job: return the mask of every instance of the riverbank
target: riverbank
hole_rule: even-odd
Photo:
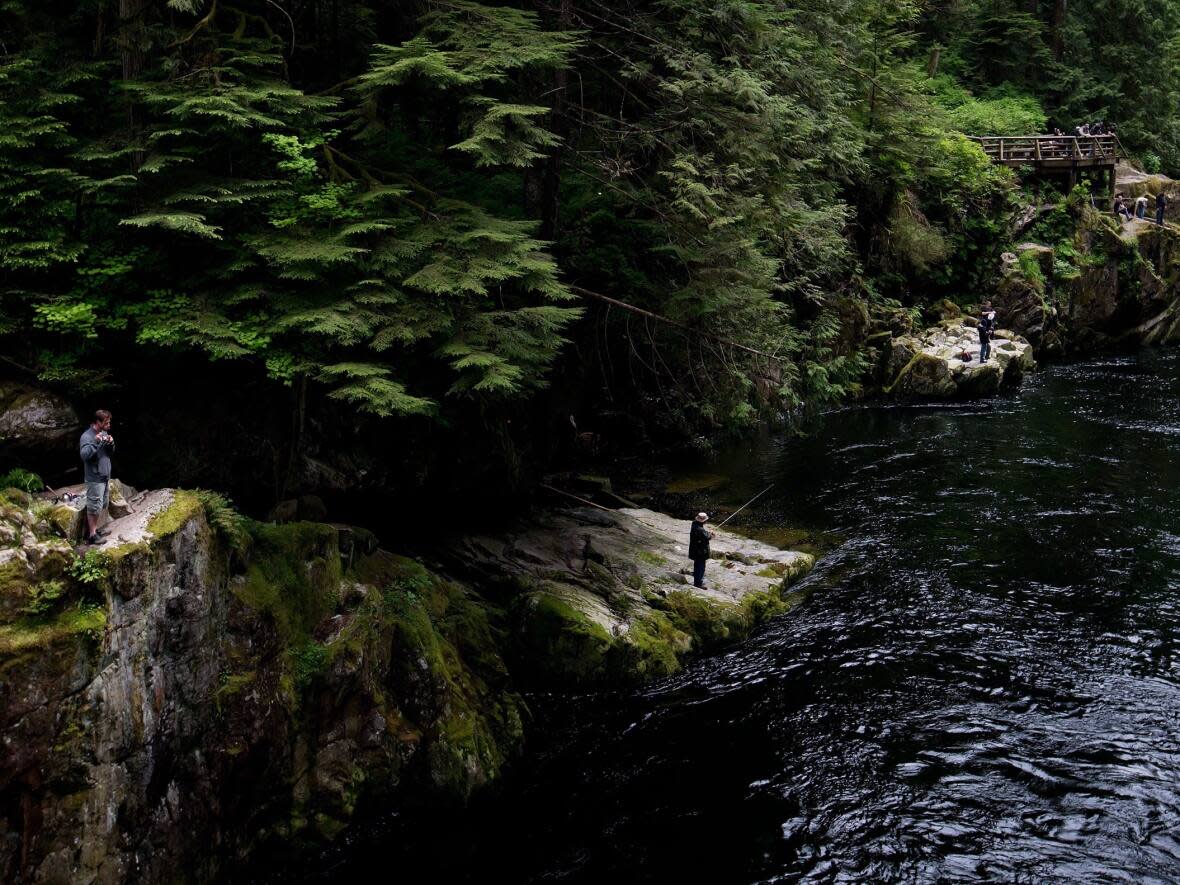
[[[1171,736],[1180,708],[1180,601],[1174,586],[1180,566],[1178,535],[1180,349],[1153,349],[1052,363],[1028,378],[1020,393],[968,404],[855,404],[830,415],[809,436],[778,436],[701,463],[693,483],[719,486],[713,496],[739,501],[775,482],[774,488],[737,519],[841,538],[798,588],[811,591],[808,602],[740,645],[648,690],[577,698],[536,742],[503,790],[468,813],[427,814],[395,808],[357,841],[304,876],[315,883],[362,879],[386,869],[454,882],[479,882],[491,875],[520,883],[851,881],[895,882],[988,881],[1171,881],[1180,858],[1173,834],[1180,816],[1180,754]],[[728,488],[703,473],[715,470],[730,477]]]
[[[69,537],[73,508],[11,489],[3,492],[0,527],[11,542],[0,562],[0,719],[6,750],[0,773],[6,828],[0,841],[0,868],[6,879],[164,881],[181,864],[195,880],[215,879],[236,857],[336,839],[357,815],[401,797],[426,802],[464,802],[522,752],[533,714],[520,692],[529,686],[564,689],[627,685],[675,673],[692,654],[738,639],[797,601],[787,589],[814,564],[811,555],[782,550],[723,531],[715,538],[709,588],[701,592],[685,579],[687,523],[644,509],[551,508],[491,533],[450,544],[438,560],[415,559],[380,549],[374,536],[359,528],[323,523],[262,524],[242,519],[216,495],[163,489],[130,498],[131,510],[109,524],[111,543],[76,558]]]

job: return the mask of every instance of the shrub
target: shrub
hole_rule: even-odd
[[[249,535],[246,528],[246,518],[235,509],[231,501],[220,493],[198,489],[194,493],[202,503],[208,522],[221,537],[239,554],[245,551],[249,542]]]
[[[40,492],[45,486],[40,476],[30,471],[19,468],[15,468],[0,477],[0,489],[7,488],[17,488],[29,493]]]
[[[1026,95],[1014,95],[990,99],[970,99],[948,113],[952,127],[969,135],[984,136],[988,135],[1005,136],[1030,135],[1044,132],[1047,120],[1046,114],[1036,98]]]
[[[95,550],[90,550],[82,557],[75,559],[67,568],[67,573],[71,579],[83,585],[96,586],[105,581],[109,575],[109,559],[100,552]]]
[[[326,669],[328,658],[328,653],[325,647],[311,640],[291,651],[295,682],[298,687],[304,687],[310,684],[320,674]]]
[[[64,582],[55,580],[41,582],[35,585],[29,591],[27,604],[21,609],[23,613],[32,617],[40,617],[46,615],[56,607],[66,592],[66,586]]]

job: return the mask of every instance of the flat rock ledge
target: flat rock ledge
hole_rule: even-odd
[[[887,360],[885,393],[901,397],[949,399],[989,396],[1018,383],[1025,373],[1036,368],[1032,345],[1024,338],[1008,330],[998,329],[993,337],[990,358],[984,363],[980,364],[980,345],[974,319],[947,319],[917,335],[894,338]]]
[[[676,671],[686,656],[711,646],[744,637],[759,623],[790,608],[799,598],[786,590],[814,567],[813,555],[782,549],[716,528],[704,588],[693,588],[687,549],[691,521],[640,508],[607,511],[586,507],[545,511],[526,518],[493,535],[470,536],[451,548],[446,567],[509,588],[517,647],[547,672],[533,674],[562,684],[644,680]]]

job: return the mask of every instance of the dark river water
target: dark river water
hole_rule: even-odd
[[[735,882],[1180,881],[1180,353],[1149,352],[1048,368],[1011,396],[970,405],[927,407],[856,407],[832,413],[811,437],[770,440],[709,468],[735,476],[734,502],[772,481],[776,487],[749,510],[747,527],[799,526],[829,539],[831,550],[804,584],[808,600],[745,642],[638,693],[533,702],[554,711],[528,759],[504,791],[465,813],[391,816],[326,863],[319,881],[420,869],[450,881],[568,882],[697,881]]]

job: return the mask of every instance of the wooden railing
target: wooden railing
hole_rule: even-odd
[[[972,140],[980,144],[987,155],[995,162],[1013,166],[1042,164],[1049,165],[1113,165],[1126,155],[1117,135],[1085,136],[1066,136],[1039,135],[1035,136],[972,136]]]

